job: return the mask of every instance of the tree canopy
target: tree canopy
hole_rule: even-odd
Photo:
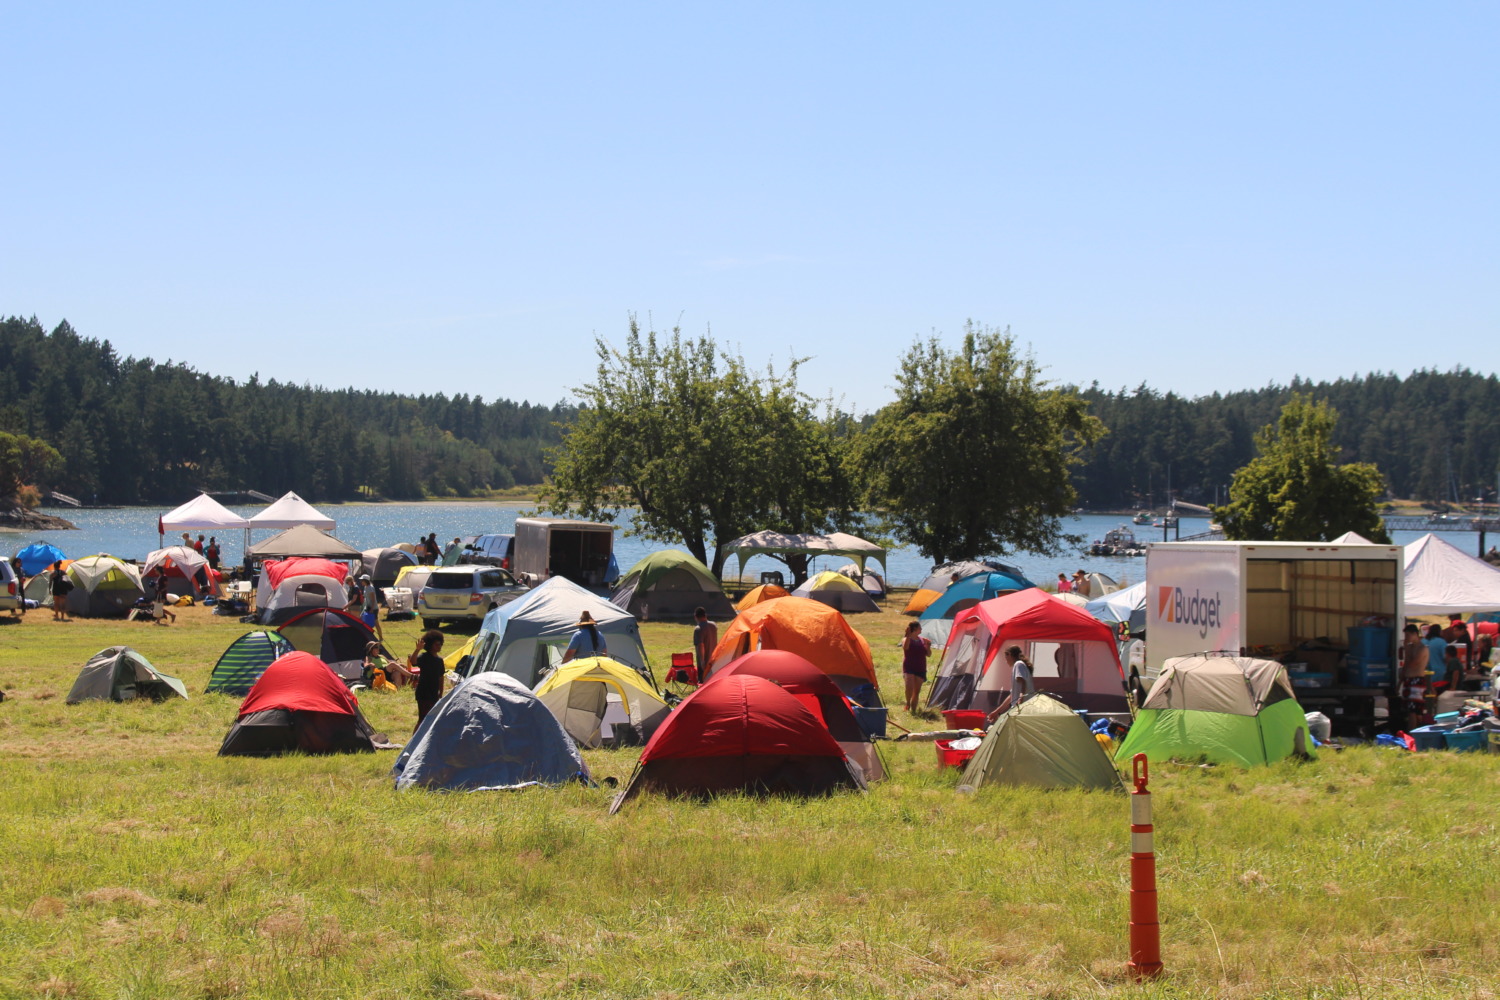
[[[819,531],[850,526],[856,496],[840,451],[842,439],[815,416],[812,401],[798,390],[796,359],[782,372],[753,373],[741,358],[721,350],[709,335],[687,339],[676,329],[667,335],[642,330],[633,319],[622,350],[596,340],[598,365],[594,381],[573,390],[584,403],[553,454],[554,469],[543,498],[550,511],[612,521],[627,507],[634,507],[634,531],[644,537],[681,544],[721,576],[727,541],[756,530]]]
[[[1238,540],[1327,541],[1352,530],[1373,542],[1389,542],[1378,510],[1385,485],[1376,466],[1366,463],[1336,464],[1338,449],[1331,443],[1338,414],[1325,400],[1317,402],[1299,393],[1284,405],[1276,424],[1264,427],[1255,437],[1258,456],[1234,474],[1228,504],[1213,509],[1228,538]]]
[[[1071,512],[1078,496],[1069,478],[1080,447],[1098,439],[1104,428],[1073,391],[1053,387],[1042,378],[1034,358],[1017,350],[1010,333],[978,326],[967,323],[959,350],[948,350],[936,336],[915,344],[902,360],[897,376],[897,401],[882,409],[859,439],[856,462],[868,478],[870,496],[896,535],[936,562],[1003,554],[1010,551],[1056,552],[1064,536],[1060,519]]]
[[[45,441],[22,434],[14,434],[0,431],[0,500],[8,500],[17,496],[23,486],[36,485],[38,481],[53,474],[62,464],[61,454]]]

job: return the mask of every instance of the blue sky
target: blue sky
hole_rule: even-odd
[[[1013,330],[1055,381],[1169,389],[1190,395],[1310,378],[1462,364],[1490,372],[1499,312],[1495,42],[1500,8],[1486,4],[624,4],[26,4],[0,2],[1,112],[7,149],[0,161],[0,313],[69,322],[127,354],[177,360],[213,374],[553,402],[593,375],[593,338],[622,340],[630,314],[739,347],[755,366],[807,355],[803,387],[861,413],[888,401],[898,359],[917,337],[936,332],[954,342],[966,319]]]

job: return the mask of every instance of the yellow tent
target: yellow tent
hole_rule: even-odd
[[[553,714],[580,747],[620,746],[645,743],[668,714],[669,708],[635,669],[606,657],[590,657],[561,664],[536,690],[537,697]]]

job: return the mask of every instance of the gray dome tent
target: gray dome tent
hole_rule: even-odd
[[[391,769],[398,791],[417,786],[435,790],[494,790],[589,779],[588,769],[577,748],[555,716],[530,690],[508,674],[488,672],[464,680],[430,711]]]
[[[140,653],[128,647],[118,646],[102,650],[89,659],[82,669],[66,699],[66,704],[75,704],[88,700],[126,701],[144,697],[159,701],[176,696],[188,698],[186,687],[179,679],[160,672]]]

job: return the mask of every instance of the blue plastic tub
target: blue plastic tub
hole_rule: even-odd
[[[887,732],[887,719],[888,709],[881,707],[871,707],[855,704],[851,706],[857,722],[864,733],[869,736],[884,738]]]
[[[1358,626],[1347,628],[1350,655],[1360,659],[1382,662],[1389,662],[1392,651],[1392,629],[1373,626]]]
[[[1391,665],[1387,662],[1378,662],[1351,658],[1346,664],[1347,683],[1352,686],[1372,688],[1389,686],[1393,681],[1394,674]]]
[[[1334,676],[1332,672],[1289,672],[1288,675],[1294,687],[1318,688],[1329,687],[1333,685]]]
[[[1481,730],[1470,732],[1446,732],[1445,737],[1447,749],[1460,752],[1484,751],[1487,740],[1487,733]]]
[[[1426,726],[1411,730],[1409,734],[1414,738],[1417,751],[1441,750],[1447,747],[1446,737],[1451,731],[1448,727],[1434,726]]]

